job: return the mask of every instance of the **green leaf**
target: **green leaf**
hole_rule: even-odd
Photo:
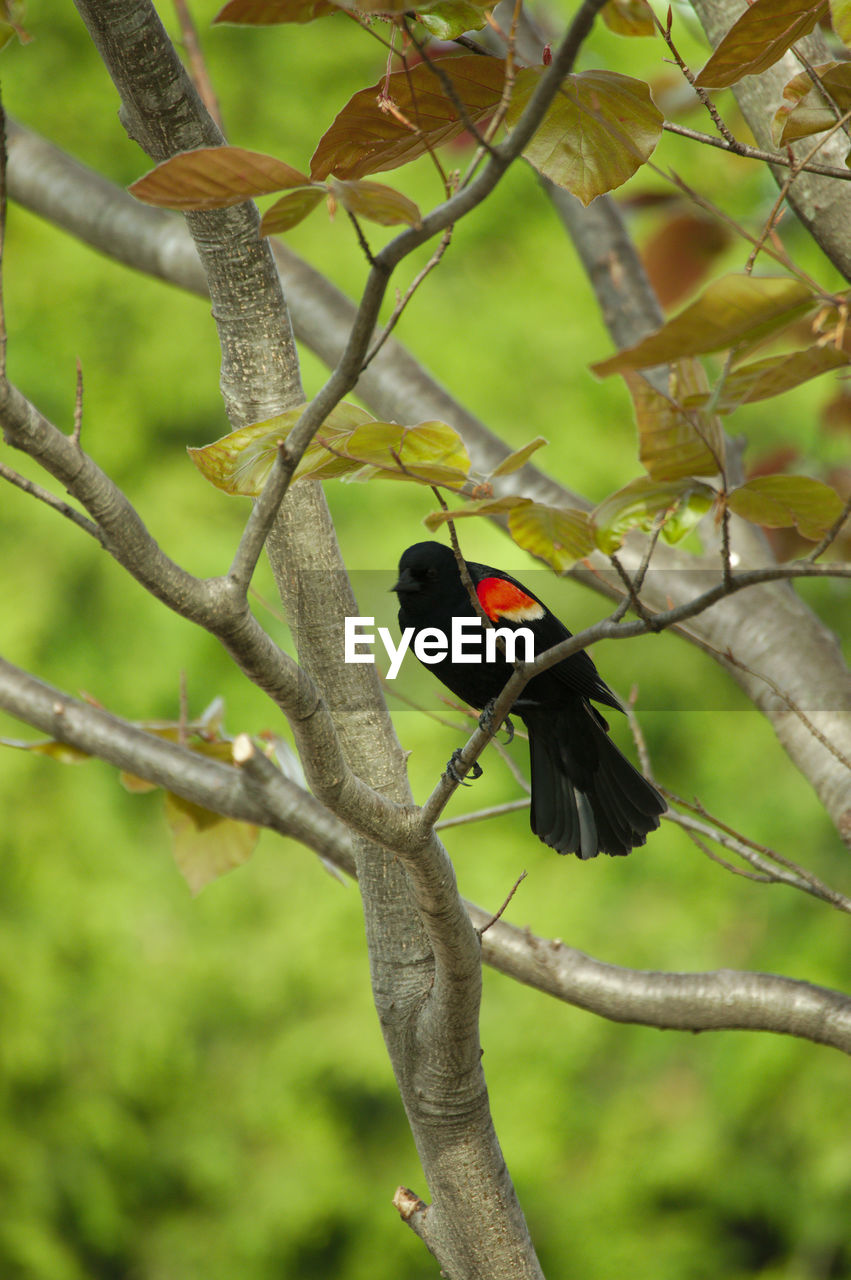
[[[443,41],[453,40],[467,31],[478,31],[485,25],[485,13],[494,6],[490,3],[483,5],[472,3],[468,0],[443,0],[432,5],[425,11],[418,11],[417,15],[420,22],[436,39]]]
[[[61,764],[77,764],[85,762],[91,758],[89,754],[74,746],[52,739],[34,741],[0,738],[0,746],[27,751],[36,755],[43,755]]]
[[[777,355],[737,367],[728,374],[719,393],[715,399],[715,408],[717,413],[729,413],[743,403],[750,403],[782,394],[823,373],[847,366],[850,361],[845,352],[830,345],[822,347],[815,346],[799,351]],[[709,397],[707,392],[691,398],[686,402],[698,407]]]
[[[771,66],[799,39],[810,32],[827,9],[827,0],[810,1],[802,0],[754,0],[724,37],[697,77],[696,84],[704,89],[728,87],[747,75],[759,74]]]
[[[660,329],[634,346],[590,367],[600,377],[631,369],[642,369],[684,357],[717,351],[744,343],[751,344],[785,326],[793,319],[819,303],[806,284],[787,277],[758,277],[742,274],[730,274],[711,283],[697,299]]]
[[[21,45],[29,43],[32,38],[22,25],[25,7],[23,0],[0,0],[0,49],[4,48],[16,36]]]
[[[807,476],[767,475],[753,478],[730,492],[727,497],[728,507],[736,514],[753,523],[773,528],[797,526],[799,533],[805,538],[816,541],[824,536],[842,513],[843,503],[836,491],[828,485]]]
[[[183,152],[162,163],[127,188],[140,201],[162,207],[181,210],[194,210],[230,207],[257,196],[288,188],[304,186],[309,183],[308,177],[271,156],[231,146],[220,146]]]
[[[194,896],[207,884],[246,862],[253,852],[258,838],[258,828],[251,824],[224,817],[171,793],[165,793],[165,813],[172,835],[174,859]]]
[[[523,153],[526,159],[550,180],[572,192],[586,205],[598,195],[622,185],[651,155],[661,135],[663,118],[654,104],[647,83],[614,72],[593,70],[566,76],[559,93],[541,125]],[[527,68],[519,71],[505,122],[512,129],[532,95],[546,68]]]
[[[372,422],[353,431],[346,444],[346,453],[360,465],[367,464],[378,469],[384,477],[459,488],[466,484],[470,469],[470,459],[460,435],[447,424],[435,421],[407,427],[392,423]]]
[[[261,492],[277,453],[278,443],[285,439],[304,411],[305,404],[270,419],[241,428],[204,447],[187,449],[189,456],[205,477],[217,487],[230,494],[256,496]],[[329,439],[338,434],[345,436],[362,422],[371,420],[370,415],[356,406],[343,402],[335,408],[322,425],[321,430]],[[295,473],[296,478],[306,474],[315,474],[315,478],[322,478],[326,473],[317,468],[315,473],[311,471],[311,462],[318,460],[330,467],[339,467],[331,473],[338,474],[351,469],[352,462],[340,463],[314,442],[306,451]]]
[[[256,25],[269,25],[283,23],[307,23],[326,14],[336,12],[339,7],[328,0],[230,0],[213,19],[213,24],[226,23]]]
[[[635,528],[650,533],[660,515],[664,520],[662,536],[669,544],[680,540],[695,526],[711,507],[717,496],[715,490],[702,482],[685,478],[673,481],[661,481],[648,477],[640,477],[608,497],[596,508],[591,517],[597,547],[608,555],[618,550],[626,533]]]
[[[546,439],[539,436],[518,450],[511,453],[498,464],[490,474],[491,478],[508,475],[515,472],[524,466],[532,455],[540,448],[548,444]]]
[[[321,426],[318,432],[305,452],[295,472],[295,479],[310,478],[316,480],[342,477],[358,470],[363,465],[359,460],[350,458],[345,451],[352,432],[362,425],[375,423],[375,419],[367,412],[358,406],[342,401]],[[330,445],[333,452],[329,451],[323,441]]]
[[[502,514],[522,506],[532,505],[533,500],[515,495],[507,495],[502,497],[471,502],[464,507],[456,510],[431,512],[424,520],[424,524],[433,532],[444,523],[468,517]]]
[[[633,37],[653,36],[656,32],[656,27],[650,6],[646,0],[608,0],[601,10],[601,16],[607,27],[618,34]]]
[[[833,127],[836,123],[836,115],[807,72],[801,72],[785,85],[783,91],[784,103],[779,107],[772,120],[771,130],[774,143],[779,146]],[[851,108],[851,64],[844,62],[830,62],[813,68],[814,73],[842,114]]]
[[[515,507],[509,514],[508,524],[511,537],[520,546],[547,562],[557,571],[568,569],[577,561],[588,555],[595,548],[588,513],[579,509],[554,507],[532,502]]]
[[[676,480],[695,475],[716,475],[724,458],[724,439],[718,419],[695,408],[686,408],[687,398],[699,390],[709,395],[704,371],[696,360],[681,360],[673,367],[669,379],[669,393],[666,398],[639,374],[627,371],[624,375],[633,400],[639,439],[639,459],[654,480]]]
[[[328,195],[322,184],[312,184],[288,192],[265,211],[260,224],[260,235],[265,237],[287,231],[302,221]]]
[[[414,227],[420,226],[422,219],[418,206],[403,194],[384,184],[362,180],[339,180],[331,175],[326,183],[329,193],[353,215],[363,217],[378,224],[388,226],[404,224]]]
[[[431,64],[421,63],[405,72],[394,72],[371,87],[354,94],[319,142],[311,161],[311,177],[322,181],[330,175],[350,179],[398,167],[458,136],[468,126],[455,103],[447,96],[433,66],[447,77],[469,120],[477,125],[493,112],[501,97],[506,72],[503,59],[472,56],[432,59]]]
[[[830,0],[830,10],[833,29],[840,40],[847,46],[851,46],[851,0]]]

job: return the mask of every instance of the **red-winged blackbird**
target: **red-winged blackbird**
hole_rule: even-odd
[[[608,725],[588,699],[622,710],[618,699],[601,678],[584,649],[530,679],[512,708],[529,730],[532,793],[531,830],[560,854],[575,852],[584,860],[601,852],[622,856],[645,842],[647,833],[657,828],[666,804],[658,792],[626,759],[607,735]],[[414,636],[427,628],[437,628],[449,639],[454,618],[477,617],[463,582],[452,549],[431,540],[408,548],[402,556],[395,586],[400,605],[398,617],[400,628],[414,627]],[[467,564],[482,609],[497,628],[528,628],[534,634],[535,656],[572,635],[535,595],[507,573],[469,560]],[[453,662],[450,653],[428,666],[446,687],[470,705],[482,711],[500,693],[513,669],[497,648],[494,661]],[[467,631],[467,654],[472,649]]]

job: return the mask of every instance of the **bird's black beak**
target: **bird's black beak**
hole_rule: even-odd
[[[415,592],[420,590],[420,584],[408,568],[402,570],[397,581],[390,590],[397,593],[404,592],[408,593]]]

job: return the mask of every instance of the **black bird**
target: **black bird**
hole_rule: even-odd
[[[589,700],[622,710],[619,700],[601,678],[584,649],[530,679],[512,708],[529,731],[532,793],[530,827],[541,840],[561,854],[575,853],[584,860],[602,853],[625,856],[657,827],[667,805],[659,793],[630,763],[607,735],[608,724]],[[414,627],[414,637],[425,628],[439,628],[449,639],[453,617],[477,617],[451,548],[430,540],[409,547],[401,557],[395,590],[400,604],[398,617],[400,628]],[[506,572],[470,561],[466,563],[481,606],[496,628],[527,628],[533,632],[535,656],[572,635],[535,595]],[[470,705],[482,711],[499,694],[514,669],[498,649],[492,662],[454,663],[450,652],[429,667],[444,685]],[[518,657],[525,657],[522,644],[518,646]],[[472,649],[468,630],[467,650]]]

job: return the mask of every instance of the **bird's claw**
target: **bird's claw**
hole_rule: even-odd
[[[483,731],[488,732],[492,731],[493,721],[493,710],[497,699],[492,699],[486,706],[481,713],[478,722],[479,726]],[[510,717],[506,716],[502,722],[502,726],[505,730],[507,734],[507,738],[506,745],[509,745],[513,740],[515,729]]]
[[[455,783],[460,785],[469,786],[470,782],[465,781],[464,773],[458,767],[458,762],[462,754],[462,748],[458,748],[453,754],[446,766],[446,773]],[[473,781],[482,776],[483,770],[476,760],[467,772],[469,772]]]

